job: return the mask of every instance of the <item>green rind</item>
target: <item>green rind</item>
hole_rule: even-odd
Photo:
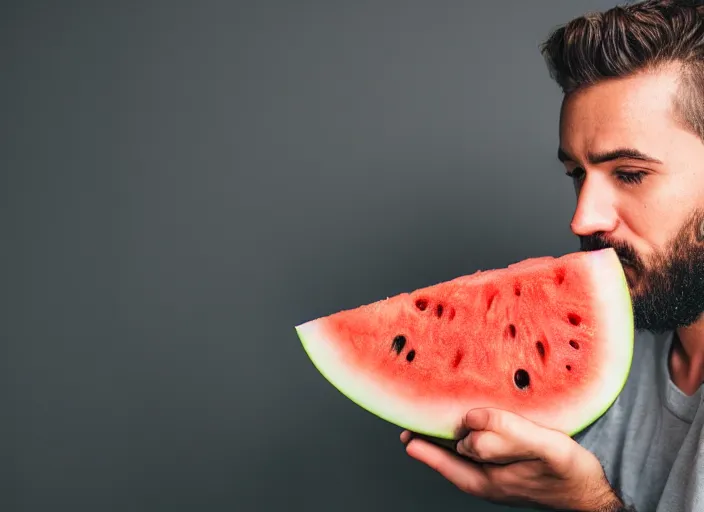
[[[634,336],[632,302],[625,274],[614,252],[610,250],[599,251],[599,257],[594,258],[593,265],[600,265],[599,259],[604,260],[602,268],[609,270],[604,277],[610,289],[603,295],[611,297],[601,302],[608,311],[601,314],[612,323],[609,332],[610,339],[618,343],[617,347],[620,351],[613,354],[615,360],[620,361],[618,365],[613,367],[599,380],[603,387],[598,391],[604,394],[603,399],[599,400],[600,406],[591,416],[586,418],[578,426],[563,431],[570,436],[574,436],[596,421],[611,407],[626,384],[632,363]],[[390,412],[392,404],[387,402],[388,408],[372,404],[374,398],[356,389],[357,382],[342,386],[338,378],[322,361],[324,357],[312,347],[314,340],[306,334],[306,329],[318,320],[313,321],[295,327],[298,336],[309,358],[321,375],[346,397],[359,406],[378,417],[393,424],[420,434],[438,439],[452,440],[457,438],[459,426],[455,425],[454,429],[426,428],[410,419],[406,419]],[[365,376],[359,375],[359,386],[374,386],[373,382],[365,383]],[[324,343],[317,346],[322,349],[334,351],[334,347]],[[613,307],[618,307],[620,311],[614,311]]]

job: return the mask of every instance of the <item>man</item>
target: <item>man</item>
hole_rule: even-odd
[[[613,246],[621,258],[633,298],[637,332],[633,369],[624,391],[606,414],[574,439],[502,410],[469,410],[464,424],[470,433],[451,452],[403,431],[401,437],[410,456],[432,467],[464,491],[491,501],[564,510],[661,512],[704,511],[704,411],[701,384],[704,380],[704,133],[704,1],[650,0],[578,18],[555,31],[541,48],[553,76],[564,92],[560,118],[558,155],[575,186],[578,202],[570,225],[585,251]]]

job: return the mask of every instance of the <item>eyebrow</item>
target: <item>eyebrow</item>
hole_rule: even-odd
[[[625,159],[638,160],[653,163],[662,164],[662,161],[633,148],[619,148],[601,153],[588,153],[588,161],[593,165],[620,159]],[[560,147],[557,153],[557,157],[560,162],[571,161],[576,161],[576,159],[569,155],[564,149]]]

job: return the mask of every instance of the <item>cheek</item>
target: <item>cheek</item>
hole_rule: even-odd
[[[646,258],[651,254],[664,248],[681,227],[685,219],[681,216],[691,211],[688,207],[683,209],[682,196],[669,198],[661,197],[647,199],[643,197],[636,198],[635,196],[621,203],[619,215],[622,223],[622,235],[634,248],[641,256]]]

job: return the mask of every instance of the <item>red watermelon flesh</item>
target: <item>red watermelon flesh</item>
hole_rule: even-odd
[[[622,266],[612,248],[598,251],[573,253],[558,257],[531,258],[500,269],[482,271],[304,323],[295,328],[309,357],[326,379],[353,401],[378,416],[401,427],[438,438],[453,439],[460,435],[462,418],[468,410],[478,407],[496,407],[513,411],[543,425],[573,435],[587,426],[607,410],[619,394],[630,370],[634,335],[631,300]]]

